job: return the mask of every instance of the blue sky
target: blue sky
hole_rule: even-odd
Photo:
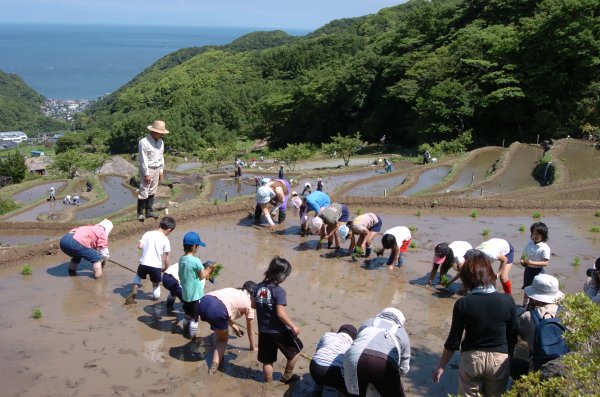
[[[239,27],[315,29],[334,19],[352,17],[375,13],[380,9],[404,2],[404,0],[212,0],[208,1],[196,0],[0,0],[0,23],[77,23],[122,24],[218,26],[235,26]]]

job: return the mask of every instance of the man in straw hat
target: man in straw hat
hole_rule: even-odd
[[[142,221],[146,218],[150,218],[159,219],[153,212],[154,197],[157,190],[159,181],[163,179],[164,161],[164,145],[162,137],[170,132],[165,127],[165,122],[161,120],[155,120],[152,124],[147,127],[149,133],[143,138],[138,143],[139,170],[140,184],[138,196],[137,210],[138,220]]]

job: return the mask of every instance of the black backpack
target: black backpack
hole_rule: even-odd
[[[533,369],[537,371],[545,363],[555,359],[569,352],[569,350],[563,338],[563,334],[566,330],[558,318],[554,317],[546,318],[542,318],[537,309],[532,309],[531,314],[536,325],[532,355],[533,357]]]

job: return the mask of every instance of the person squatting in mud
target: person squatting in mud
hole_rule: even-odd
[[[92,263],[93,274],[96,279],[102,277],[104,265],[109,256],[108,239],[113,228],[113,224],[109,219],[105,219],[95,225],[90,225],[77,227],[72,229],[62,237],[59,244],[62,251],[71,258],[68,269],[69,275],[75,275],[82,258]]]

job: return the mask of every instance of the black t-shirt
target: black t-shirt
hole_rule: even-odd
[[[276,311],[276,305],[287,306],[286,291],[277,284],[261,282],[257,287],[255,299],[258,327],[260,333],[279,333],[288,332],[288,327],[278,318]]]
[[[495,292],[493,293],[477,293],[468,295],[458,300],[454,305],[451,329],[444,347],[449,350],[456,350],[467,351],[475,350],[505,353],[512,352],[517,336],[516,310],[514,300],[510,295]],[[461,345],[463,331],[465,331],[465,335]]]

